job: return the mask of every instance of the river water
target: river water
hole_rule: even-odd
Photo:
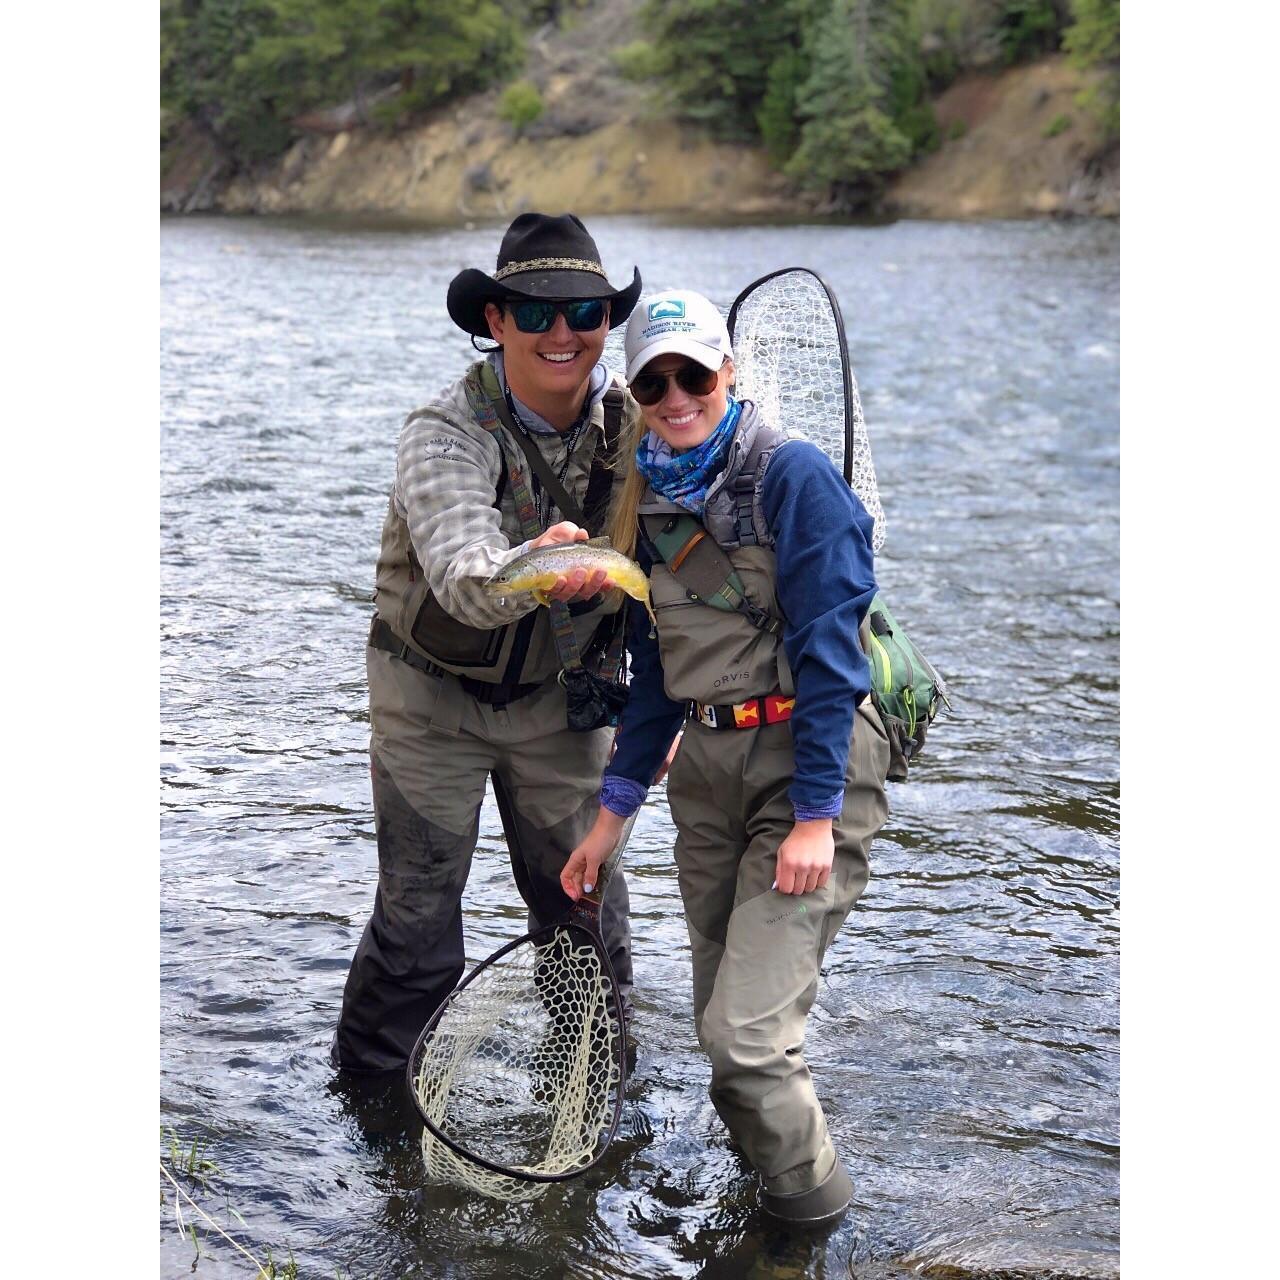
[[[530,1205],[509,1207],[425,1184],[398,1096],[354,1091],[337,1082],[326,1055],[348,963],[372,904],[377,864],[368,779],[364,645],[378,541],[402,418],[462,371],[471,349],[444,312],[445,285],[463,265],[492,266],[501,227],[438,229],[192,218],[162,224],[162,577],[161,1122],[219,1166],[193,1195],[258,1256],[295,1257],[301,1277],[637,1277],[1114,1276],[1118,1266],[1118,226],[1097,222],[696,227],[641,219],[591,219],[612,278],[699,289],[726,307],[743,283],[784,264],[817,267],[841,298],[890,528],[878,572],[893,609],[950,682],[957,714],[938,722],[908,784],[891,788],[892,818],[874,850],[872,884],[829,953],[806,1048],[835,1139],[857,1186],[853,1213],[827,1240],[804,1240],[763,1227],[752,1208],[753,1184],[705,1097],[708,1069],[692,1035],[687,944],[671,859],[673,832],[661,787],[650,798],[627,853],[634,917],[640,1050],[621,1133],[601,1168]],[[475,960],[524,930],[491,799],[466,897],[468,955]],[[161,1274],[187,1275],[196,1251],[161,1209]],[[252,1266],[204,1231],[197,1275],[252,1276]]]

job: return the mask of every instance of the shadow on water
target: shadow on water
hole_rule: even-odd
[[[258,1256],[296,1257],[301,1277],[449,1280],[936,1276],[943,1280],[1105,1279],[1118,1273],[1118,268],[1115,224],[1015,223],[692,227],[634,219],[591,220],[609,269],[640,263],[647,287],[692,286],[726,307],[745,282],[790,262],[819,267],[841,297],[890,528],[877,573],[899,616],[954,688],[958,715],[936,725],[872,852],[872,884],[828,954],[804,1052],[857,1198],[848,1219],[823,1240],[768,1229],[755,1211],[755,1185],[706,1098],[708,1067],[692,1033],[688,946],[670,854],[674,835],[661,787],[653,791],[628,849],[640,1047],[620,1134],[600,1168],[528,1205],[509,1206],[424,1182],[415,1118],[398,1076],[378,1087],[335,1080],[326,1055],[348,963],[371,907],[377,861],[369,794],[364,654],[372,576],[400,424],[474,356],[444,311],[445,286],[459,268],[493,262],[495,228],[395,229],[254,219],[189,219],[162,223],[162,712],[161,1121],[218,1163],[208,1197]],[[474,962],[523,930],[493,801],[487,801],[465,902],[468,958]],[[189,1275],[192,1252],[163,1211],[162,1275]],[[244,1276],[244,1261],[209,1240],[197,1276]]]

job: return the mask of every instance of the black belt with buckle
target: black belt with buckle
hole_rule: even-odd
[[[380,616],[375,615],[372,621],[368,641],[369,646],[390,653],[412,667],[429,675],[439,677],[454,675],[466,693],[480,702],[500,707],[525,697],[541,688],[543,682],[508,686],[480,681],[450,672],[404,643]]]

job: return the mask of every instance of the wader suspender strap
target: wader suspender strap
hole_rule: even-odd
[[[758,432],[742,468],[732,484],[735,526],[740,545],[759,545],[754,520],[755,495],[758,475],[766,465],[776,446],[761,447],[763,432]]]
[[[691,599],[725,611],[739,612],[755,627],[774,635],[781,634],[783,620],[758,607],[746,597],[743,583],[728,557],[696,518],[687,514],[641,516],[640,524],[642,533],[654,559],[663,562]]]
[[[581,525],[585,525],[585,518],[580,507],[568,494],[537,447],[528,439],[527,434],[513,419],[503,394],[493,365],[486,361],[479,366],[480,386],[493,412],[512,438],[520,447],[531,467],[563,515]],[[537,533],[530,534],[526,528],[523,535],[527,538],[536,537]],[[495,430],[482,420],[487,429]]]
[[[602,436],[594,457],[583,502],[584,524],[594,537],[604,532],[604,520],[607,514],[613,487],[614,473],[609,464],[611,459],[616,456],[621,426],[624,397],[621,389],[614,384],[605,393],[603,400],[604,415]]]

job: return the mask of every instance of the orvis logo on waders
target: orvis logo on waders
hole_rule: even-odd
[[[648,320],[653,321],[668,319],[683,319],[686,314],[686,308],[683,300],[669,299],[652,302],[648,308]]]
[[[788,917],[799,914],[800,915],[807,914],[808,909],[806,905],[800,904],[792,909],[774,916],[766,919],[765,924],[770,925]]]

